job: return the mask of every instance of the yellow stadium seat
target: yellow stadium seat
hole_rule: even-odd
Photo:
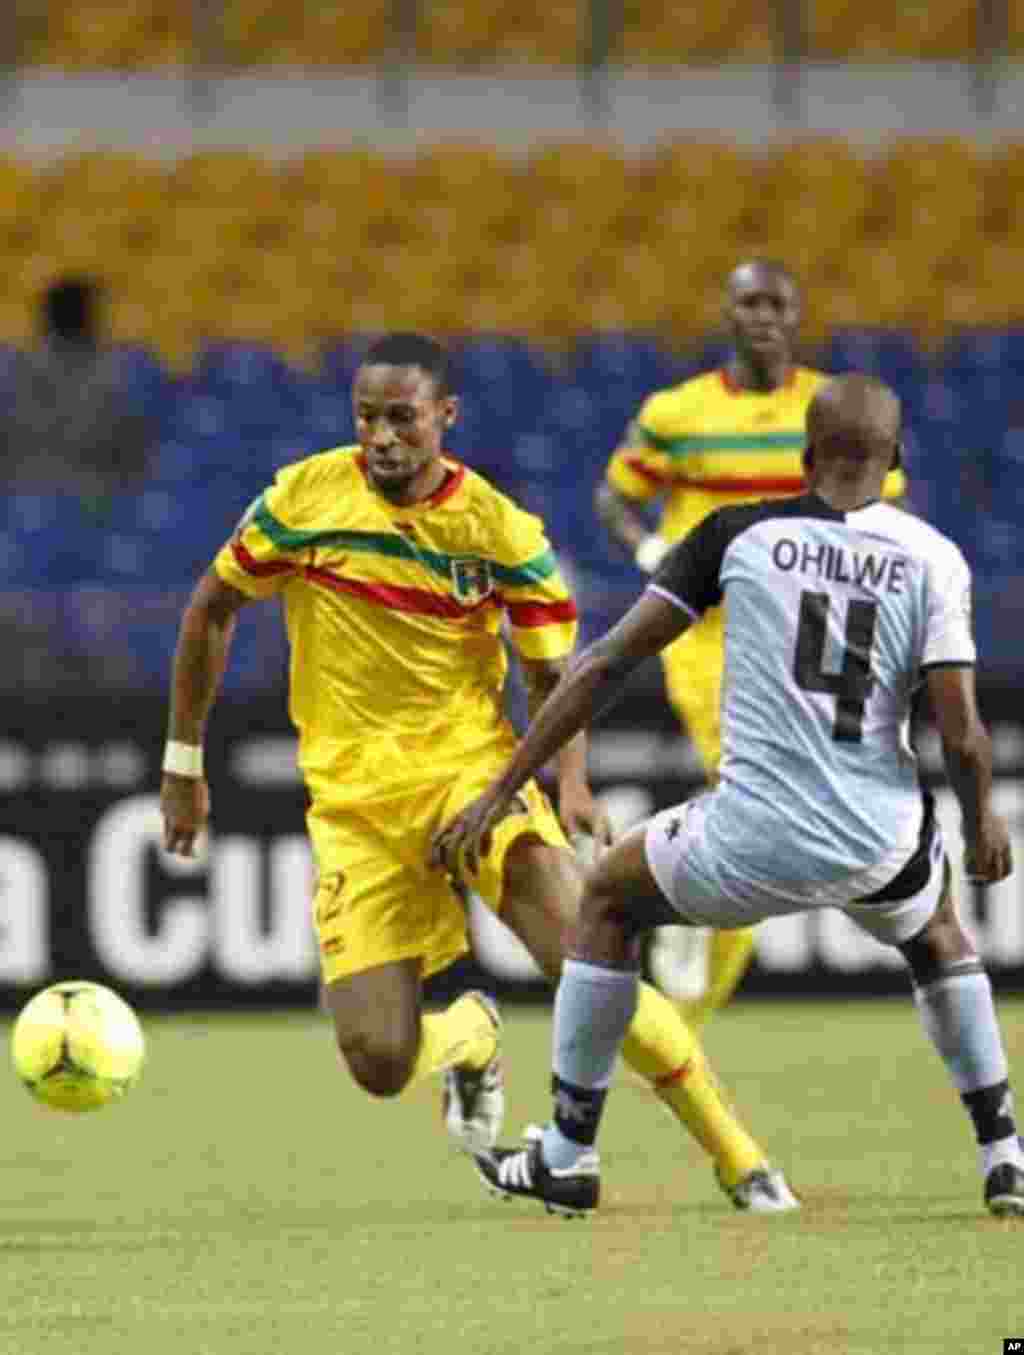
[[[180,160],[173,166],[168,178],[168,191],[173,199],[209,202],[222,201],[242,206],[277,200],[280,190],[277,167],[270,159],[253,151],[199,151]]]
[[[1024,0],[1008,0],[1008,32],[1010,52],[1019,57],[1024,51]]]
[[[678,4],[671,0],[645,0],[644,4],[627,5],[622,47],[622,59],[625,65],[674,66],[732,60],[743,61],[769,61],[772,55],[774,24],[771,7],[756,0],[726,0],[714,5]]]
[[[824,59],[869,60],[904,59],[952,60],[969,58],[972,52],[974,6],[959,0],[908,0],[896,6],[887,0],[812,0],[807,8],[808,40],[811,54]]]
[[[510,176],[510,161],[493,147],[480,142],[466,140],[441,142],[422,149],[407,166],[403,179],[406,190],[415,201],[441,201],[456,197],[461,201],[507,189]]]
[[[346,67],[377,63],[386,59],[394,40],[392,20],[393,7],[388,0],[362,0],[358,5],[328,4],[304,5],[304,22],[300,53],[304,65]]]
[[[479,0],[471,5],[455,0],[437,0],[423,8],[416,36],[416,55],[420,61],[443,66],[470,68],[528,64],[543,66],[571,66],[580,60],[585,30],[577,0],[521,0],[515,7],[498,0]]]
[[[437,65],[466,68],[493,65],[511,18],[511,7],[501,4],[499,0],[468,5],[455,0],[436,0],[422,10],[416,36],[416,55],[419,60]]]
[[[227,64],[241,67],[254,66],[304,67],[360,65],[379,61],[387,54],[391,40],[390,7],[387,0],[365,0],[357,5],[298,3],[293,0],[226,0],[223,12],[223,50]]]
[[[224,0],[219,21],[219,37],[222,54],[227,64],[242,67],[293,63],[297,44],[301,43],[303,6],[286,0]]]
[[[336,210],[357,212],[368,206],[375,208],[392,202],[400,196],[397,186],[401,170],[392,158],[382,154],[363,150],[338,149],[311,151],[287,161],[281,167],[279,177],[281,195],[287,201],[316,204],[329,203]]]
[[[1018,236],[1024,222],[1024,141],[1014,141],[998,146],[984,164],[984,223],[986,234],[996,237]]]
[[[816,138],[798,141],[763,155],[760,175],[763,194],[774,204],[774,211],[768,215],[774,220],[777,234],[793,241],[784,251],[784,257],[802,246],[819,247],[823,239],[856,236],[861,233],[872,194],[872,179],[864,159],[846,143],[830,138]]]
[[[72,69],[137,69],[181,66],[190,58],[192,9],[187,0],[139,0],[131,5],[116,0],[51,0],[47,8],[45,25],[39,22],[31,26],[29,58],[41,64],[63,66]]]

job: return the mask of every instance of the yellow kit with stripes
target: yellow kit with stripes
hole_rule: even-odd
[[[446,456],[446,480],[432,497],[410,506],[395,505],[374,490],[358,447],[343,447],[286,467],[247,514],[234,538],[218,554],[214,568],[223,580],[252,598],[282,597],[290,645],[290,712],[299,734],[299,765],[312,802],[307,817],[318,873],[314,918],[326,982],[386,963],[418,956],[424,976],[441,969],[467,949],[465,909],[460,893],[442,874],[426,867],[431,835],[477,795],[506,766],[516,740],[501,703],[507,664],[502,632],[505,621],[512,645],[525,659],[558,659],[571,653],[576,637],[576,612],[545,534],[544,525],[466,467]],[[504,854],[526,832],[554,845],[566,845],[557,817],[543,792],[531,782],[495,832],[476,887],[488,905],[500,912]]]

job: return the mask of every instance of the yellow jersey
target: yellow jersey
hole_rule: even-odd
[[[218,554],[213,567],[224,581],[254,599],[282,594],[290,646],[290,714],[299,732],[299,764],[313,796],[327,790],[331,801],[357,800],[365,781],[413,782],[510,736],[501,705],[507,660],[501,634],[504,617],[516,652],[528,659],[556,659],[571,653],[576,640],[576,609],[560,574],[542,522],[513,503],[480,476],[446,456],[447,480],[433,496],[414,505],[396,506],[373,489],[359,448],[344,446],[286,467],[248,513],[235,537]]]
[[[615,452],[606,472],[609,485],[634,501],[665,498],[659,530],[668,541],[679,540],[717,506],[801,492],[805,485],[802,463],[807,405],[829,376],[804,367],[793,367],[785,384],[768,393],[737,388],[725,369],[716,370],[652,394],[643,404],[633,426],[632,444]],[[885,497],[900,497],[907,487],[903,470],[895,470],[886,478]]]

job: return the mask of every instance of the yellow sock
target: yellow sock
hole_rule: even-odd
[[[624,1040],[623,1054],[628,1064],[650,1084],[653,1090],[714,1160],[725,1185],[731,1186],[767,1161],[765,1154],[740,1123],[726,1101],[695,1034],[687,1027],[675,1005],[648,984],[639,984],[636,1014]]]
[[[708,987],[704,995],[695,1001],[679,1003],[688,1024],[698,1031],[711,1014],[726,1005],[747,969],[753,952],[755,933],[754,927],[711,932],[708,959]]]
[[[442,1012],[424,1015],[421,1020],[421,1037],[418,1055],[410,1080],[410,1084],[452,1066],[465,1066],[476,1069],[482,1068],[495,1053],[497,1045],[497,1035],[494,1024],[481,1002],[470,994],[464,994]]]

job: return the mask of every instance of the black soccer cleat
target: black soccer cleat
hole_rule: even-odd
[[[584,1152],[571,1169],[550,1169],[543,1161],[540,1141],[535,1141],[523,1149],[493,1149],[488,1153],[475,1156],[476,1169],[483,1183],[492,1194],[505,1199],[521,1198],[538,1200],[548,1213],[571,1217],[586,1217],[597,1208],[600,1192],[599,1157],[595,1151]]]
[[[998,1217],[1024,1217],[1024,1170],[1012,1163],[1005,1162],[991,1169],[985,1180],[984,1199],[989,1212]]]

